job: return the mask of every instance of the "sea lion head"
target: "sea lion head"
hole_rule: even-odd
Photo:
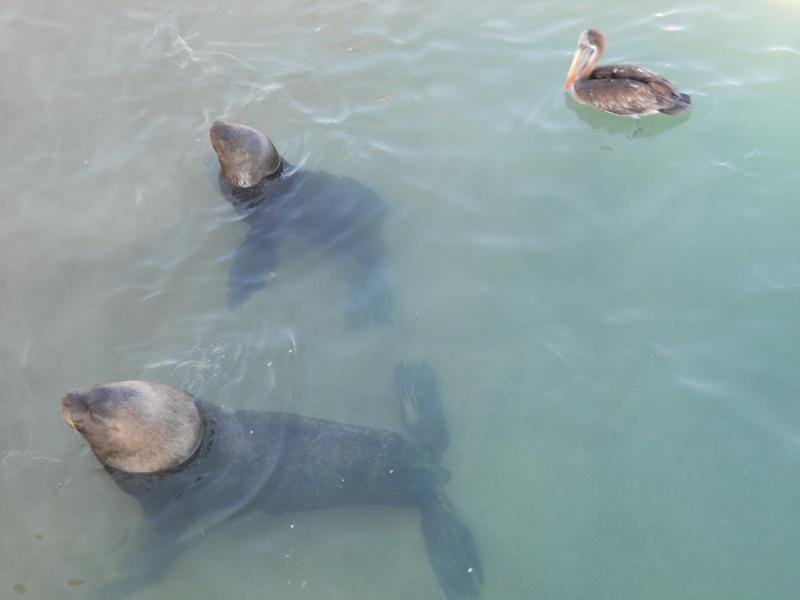
[[[141,381],[124,381],[71,391],[61,400],[61,412],[66,422],[86,439],[95,455],[102,463],[130,473],[152,473],[178,466],[192,456],[200,444],[204,427],[193,398],[186,393],[168,386]]]
[[[274,175],[279,171],[282,161],[271,140],[253,128],[240,124],[231,124],[220,121],[215,121],[210,128],[210,139],[218,158],[224,178],[233,185],[240,188],[248,188],[256,185],[263,179]]]

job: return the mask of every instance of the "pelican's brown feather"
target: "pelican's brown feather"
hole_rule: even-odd
[[[573,93],[576,100],[581,103],[590,105],[602,111],[624,116],[634,116],[658,112],[661,103],[657,94],[653,92],[647,84],[630,79],[588,79],[575,82]]]
[[[679,93],[669,81],[653,73],[635,65],[613,65],[596,68],[593,72],[591,78],[575,81],[573,92],[575,98],[579,102],[591,105],[603,111],[625,116],[635,116],[668,111],[672,114],[686,110],[690,104],[690,96]],[[620,74],[640,75],[641,77],[621,77],[614,73],[615,69]],[[599,70],[600,77],[594,77]]]
[[[646,83],[659,80],[667,81],[662,77],[653,72],[638,65],[632,64],[609,64],[597,66],[593,69],[589,77],[593,79],[632,79]]]

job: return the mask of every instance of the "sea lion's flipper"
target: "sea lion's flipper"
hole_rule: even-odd
[[[433,461],[438,463],[449,442],[449,438],[443,414],[436,375],[430,365],[422,361],[400,363],[395,369],[394,378],[394,386],[395,392],[401,402],[404,428],[423,448],[429,452]]]
[[[420,500],[421,522],[429,558],[442,588],[449,600],[473,600],[479,597],[483,574],[481,563],[473,536],[441,489],[446,476],[427,491]],[[449,441],[435,372],[426,362],[401,362],[395,369],[394,380],[395,391],[402,404],[404,428],[430,456],[432,461],[438,462]]]
[[[270,237],[257,229],[253,229],[240,247],[235,251],[233,264],[230,271],[227,292],[227,306],[229,310],[236,308],[242,304],[256,291],[262,288],[274,277],[277,264],[277,250],[275,242]]]
[[[366,326],[371,320],[380,325],[388,325],[392,322],[393,304],[393,296],[386,282],[385,277],[381,269],[361,270],[355,276],[345,311],[346,324],[351,328],[360,328]]]
[[[380,325],[391,325],[393,309],[393,297],[385,273],[385,248],[380,232],[371,231],[367,233],[362,233],[363,237],[350,243],[349,252],[356,260],[356,269],[352,280],[351,291],[346,310],[346,318],[348,326],[355,328],[366,326],[371,320]]]
[[[474,600],[480,596],[480,585],[483,581],[483,570],[475,541],[467,525],[462,521],[451,502],[440,491],[436,491],[435,497],[420,506],[422,527],[428,555],[439,582],[448,600]]]
[[[171,567],[184,547],[169,540],[158,538],[138,546],[131,557],[124,561],[125,565],[124,575],[97,588],[89,596],[91,600],[122,600],[144,588],[158,581]]]

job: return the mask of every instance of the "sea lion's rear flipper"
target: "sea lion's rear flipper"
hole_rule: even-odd
[[[396,367],[394,375],[394,390],[401,402],[404,428],[425,450],[429,452],[433,461],[438,463],[449,441],[449,437],[444,419],[436,375],[430,365],[422,361],[403,361]]]
[[[435,498],[420,505],[422,527],[428,555],[439,582],[448,600],[474,600],[480,596],[480,585],[483,581],[483,572],[475,541],[468,527],[460,518],[451,502],[438,490]]]
[[[270,237],[255,229],[251,230],[243,244],[235,251],[233,264],[230,271],[227,292],[227,307],[231,310],[243,304],[253,293],[266,285],[270,280],[276,276],[277,257],[276,244]]]
[[[155,583],[168,571],[184,547],[169,540],[158,538],[139,546],[126,558],[124,572],[120,577],[102,585],[90,594],[90,600],[122,600]]]
[[[356,261],[356,270],[353,277],[350,295],[346,309],[346,319],[349,327],[356,328],[366,326],[371,320],[380,325],[391,325],[393,310],[393,296],[385,274],[385,248],[380,232],[370,232],[363,237],[353,242],[349,250]]]
[[[474,600],[480,596],[479,586],[483,580],[483,572],[475,541],[470,531],[442,490],[443,477],[426,492],[420,500],[421,522],[429,558],[442,588],[449,600]],[[449,440],[435,373],[427,362],[401,362],[395,369],[394,380],[395,391],[402,404],[404,428],[429,455],[432,461],[437,464]]]
[[[365,327],[371,320],[380,325],[388,325],[392,323],[393,303],[393,297],[382,270],[376,268],[371,270],[361,270],[355,275],[345,311],[345,315],[347,326],[353,329]]]

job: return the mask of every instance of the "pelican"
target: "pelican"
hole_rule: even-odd
[[[619,115],[637,117],[659,112],[670,115],[676,115],[688,110],[692,100],[688,94],[681,93],[666,79],[637,65],[619,64],[596,66],[604,51],[606,45],[604,36],[594,28],[581,32],[578,42],[578,46],[569,69],[563,91],[569,91],[577,102],[589,105],[606,112]]]

